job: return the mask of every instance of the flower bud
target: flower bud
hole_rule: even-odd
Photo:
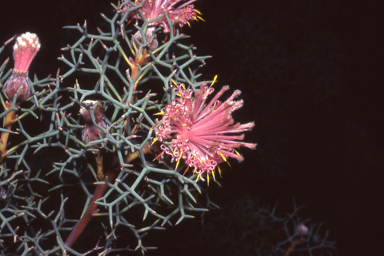
[[[309,229],[308,228],[305,224],[301,224],[297,226],[296,229],[296,233],[299,234],[304,235],[308,234]]]
[[[152,51],[156,50],[158,47],[158,43],[157,36],[155,33],[152,42],[151,39],[153,35],[153,31],[155,30],[155,27],[149,27],[146,31],[145,37],[146,41],[148,44],[149,49]],[[140,43],[142,39],[141,31],[137,31],[134,35],[135,39],[136,38]],[[131,41],[133,45],[134,43],[135,48],[137,48],[138,50],[139,47],[133,37]]]
[[[14,95],[20,90],[17,96],[17,101],[25,101],[30,95],[31,89],[31,85],[28,78],[28,72],[17,72],[13,71],[11,75],[7,80],[4,86],[4,90],[9,99],[9,100],[13,100]]]
[[[20,90],[19,94],[17,96],[17,101],[24,101],[29,97],[31,89],[31,85],[28,78],[28,70],[31,63],[34,57],[40,48],[40,43],[38,38],[36,34],[31,33],[27,32],[18,37],[15,44],[13,48],[14,52],[14,59],[15,63],[14,68],[10,77],[9,77],[4,85],[4,90],[10,100],[12,100],[15,94]]]
[[[5,199],[7,196],[6,190],[4,188],[0,186],[0,197],[3,199]]]

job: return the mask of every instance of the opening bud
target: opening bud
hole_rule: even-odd
[[[26,100],[30,96],[31,86],[28,77],[28,70],[31,63],[34,57],[40,48],[40,43],[37,35],[29,32],[27,32],[18,37],[15,44],[13,48],[14,54],[13,52],[15,64],[14,68],[10,77],[9,77],[4,85],[4,90],[9,99],[12,100],[17,93],[17,100],[22,101]]]

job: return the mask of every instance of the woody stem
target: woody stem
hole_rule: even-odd
[[[7,144],[9,136],[9,132],[3,132],[1,133],[0,146],[0,163],[2,163],[5,157],[6,153]],[[5,129],[10,130],[12,127],[13,122],[14,124],[14,119],[16,111],[11,111],[5,116],[4,127]],[[16,103],[16,106],[20,105],[18,104],[20,103]],[[10,102],[10,105],[12,105],[12,102]]]
[[[103,163],[103,155],[100,151],[100,150],[95,154],[95,158],[97,166],[97,177],[99,181],[103,181],[104,180]]]
[[[86,211],[82,217],[78,222],[73,228],[72,231],[68,237],[65,242],[65,245],[69,247],[73,247],[72,246],[83,231],[91,219],[93,215],[97,210],[97,206],[96,202],[104,193],[108,186],[107,184],[97,184],[96,188],[90,203]],[[108,179],[109,182],[113,182],[116,177],[117,177],[118,171],[115,170],[115,166],[117,162],[116,158],[115,158],[112,163],[107,173],[106,174],[104,178],[104,175],[100,181],[105,181],[103,180]]]
[[[93,214],[97,212],[97,206],[96,201],[102,197],[108,187],[108,184],[97,184],[96,188],[90,203],[86,211],[82,217],[77,224],[73,227],[72,231],[66,240],[65,243],[66,246],[70,247],[74,244],[77,239],[81,234],[91,219]],[[99,181],[104,181],[107,179],[111,184],[115,180],[119,172],[116,168],[117,160],[115,157],[109,169],[105,175],[99,177],[103,172],[101,164],[101,170],[98,162],[97,164],[98,176]],[[129,163],[138,158],[140,153],[136,152],[129,153],[125,160],[125,163]],[[142,150],[144,154],[151,153],[150,146],[146,145]],[[98,156],[97,154],[96,161],[98,161]],[[102,163],[102,156],[101,158],[101,163]]]

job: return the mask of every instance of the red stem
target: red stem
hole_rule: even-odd
[[[74,226],[72,231],[68,237],[65,242],[65,245],[69,247],[73,247],[72,246],[83,231],[91,219],[93,215],[96,211],[97,210],[97,206],[96,201],[103,196],[104,193],[108,187],[108,185],[104,184],[100,184],[98,185],[97,185],[91,201],[85,213],[75,226]],[[114,168],[116,164],[116,159],[114,159],[113,163],[108,171],[105,176],[108,177],[108,182],[114,182],[114,181],[117,176],[119,172],[119,171]]]

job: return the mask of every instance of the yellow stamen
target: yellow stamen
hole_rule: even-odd
[[[151,147],[158,139],[158,137],[156,137],[151,144]]]
[[[195,12],[201,15],[203,14],[199,11],[200,10],[195,9],[194,10]]]
[[[216,74],[210,86],[214,86],[212,85],[217,81],[217,77],[218,77]]]
[[[175,170],[176,170],[178,166],[183,153],[182,149],[180,155],[178,162],[177,160],[177,162]]]
[[[216,172],[212,171],[212,175],[215,182],[216,181],[215,177],[215,173]]]
[[[181,125],[184,127],[188,125],[186,124]]]
[[[227,162],[227,160],[223,154],[219,151],[219,153],[225,162]]]
[[[207,186],[209,186],[209,174],[207,174]]]
[[[197,168],[196,166],[193,171],[193,174],[196,172]]]
[[[173,80],[171,78],[172,83],[175,85],[177,85],[177,83]]]
[[[240,153],[234,149],[235,153],[240,156]]]
[[[154,114],[152,115],[163,115],[165,113],[163,112],[159,112]]]
[[[199,173],[196,179],[196,182],[199,180],[201,173]]]
[[[222,178],[221,171],[220,167],[218,165],[218,171],[221,178]]]
[[[190,28],[191,26],[190,24],[189,21],[186,21],[186,23],[187,23]]]

